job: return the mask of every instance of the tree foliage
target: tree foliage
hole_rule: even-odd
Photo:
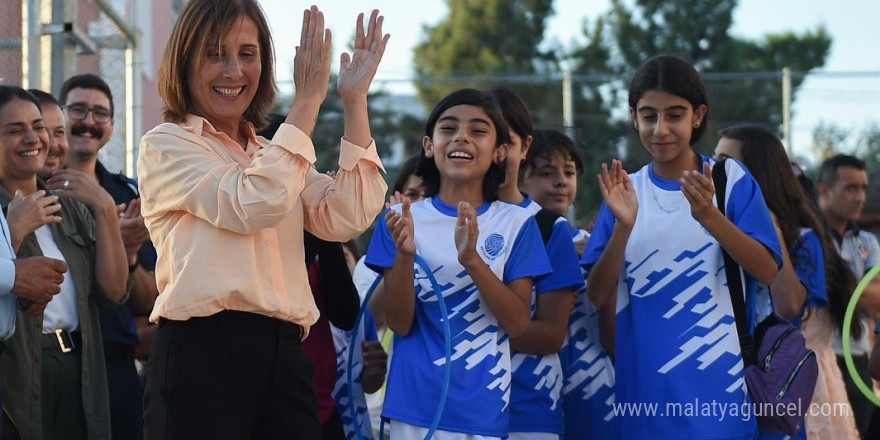
[[[520,0],[498,1],[470,0],[446,0],[450,14],[435,26],[423,28],[424,38],[415,48],[414,58],[416,85],[420,98],[429,108],[450,92],[463,87],[483,88],[488,86],[521,81],[523,75],[558,74],[558,61],[554,53],[541,50],[540,45],[544,37],[547,19],[553,13],[552,0]],[[545,84],[516,84],[517,91],[530,105],[541,107],[547,94]],[[531,77],[527,81],[534,82],[535,78]]]
[[[627,169],[634,170],[650,160],[635,135],[628,117],[626,98],[629,77],[647,58],[660,54],[676,54],[692,60],[705,77],[710,93],[710,131],[698,148],[708,153],[715,141],[717,129],[742,122],[758,123],[775,129],[782,124],[781,68],[788,67],[795,72],[805,72],[823,66],[829,53],[832,39],[822,26],[799,34],[790,32],[749,40],[730,35],[737,0],[612,0],[608,12],[583,23],[582,32],[585,42],[578,47],[548,49],[544,42],[547,20],[554,13],[552,0],[513,0],[509,1],[447,0],[450,13],[435,26],[424,27],[422,40],[415,49],[416,87],[423,102],[429,107],[455,88],[508,84],[530,105],[536,126],[562,127],[561,78],[564,64],[572,70],[574,116],[570,130],[582,150],[585,167],[576,204],[579,217],[586,217],[597,209],[601,200],[594,179],[600,164],[616,156],[624,159]],[[804,79],[801,74],[792,77],[793,97]]]

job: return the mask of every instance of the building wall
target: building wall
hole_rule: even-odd
[[[21,49],[22,27],[22,1],[7,1],[5,0],[0,3],[0,83],[5,84],[20,84],[22,79],[22,53]]]

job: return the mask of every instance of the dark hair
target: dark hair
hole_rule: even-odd
[[[63,84],[60,91],[58,100],[61,106],[67,105],[67,98],[70,91],[75,88],[92,89],[98,90],[105,94],[109,101],[109,108],[112,119],[114,113],[114,105],[112,92],[108,84],[100,77],[94,74],[88,73],[73,76],[67,79]]]
[[[0,110],[7,104],[15,99],[19,99],[31,102],[42,112],[39,102],[35,96],[26,90],[18,86],[10,85],[0,85]]]
[[[823,254],[823,264],[826,274],[826,290],[829,302],[829,310],[838,328],[842,327],[845,310],[857,282],[845,264],[841,265],[842,259],[837,252],[832,241],[830,230],[825,222],[815,201],[807,195],[792,168],[784,146],[778,136],[769,129],[753,124],[743,124],[720,130],[718,135],[742,142],[742,161],[759,185],[768,207],[775,215],[791,260],[795,265],[803,260],[797,250],[801,241],[801,228],[811,228],[819,238]],[[861,330],[853,329],[854,334]]]
[[[33,95],[38,101],[40,105],[54,105],[60,107],[62,106],[55,97],[49,93],[38,89],[28,89],[27,91]]]
[[[820,184],[825,183],[832,186],[836,181],[838,177],[838,169],[841,167],[851,167],[861,171],[866,170],[866,162],[852,155],[840,154],[828,158],[821,163],[818,174],[818,183]]]
[[[425,136],[432,139],[435,126],[445,111],[452,107],[463,105],[468,105],[478,107],[485,111],[496,131],[496,148],[510,143],[508,127],[497,101],[490,93],[474,89],[459,89],[444,97],[433,109],[427,120],[425,128]],[[434,159],[426,157],[423,148],[419,155],[419,163],[415,173],[422,177],[425,187],[425,197],[431,197],[439,193],[440,183],[440,175]],[[499,164],[493,162],[486,174],[483,185],[483,196],[488,201],[497,200],[499,187],[504,182],[505,176],[506,161]]]
[[[286,120],[286,116],[279,113],[273,112],[266,115],[266,126],[261,129],[256,134],[270,140],[274,137],[277,131],[280,127],[282,123]]]
[[[524,141],[529,136],[533,135],[533,127],[530,113],[526,104],[519,96],[509,89],[502,87],[497,87],[488,90],[498,103],[509,129],[515,132]]]
[[[411,175],[415,175],[421,177],[416,171],[419,163],[420,157],[418,154],[414,154],[406,160],[402,164],[396,179],[391,190],[393,194],[397,192],[403,192],[405,186],[407,181]]]
[[[258,30],[260,59],[262,69],[259,83],[253,100],[243,116],[244,120],[251,122],[258,131],[266,125],[266,116],[272,108],[277,92],[274,74],[274,50],[270,30],[262,8],[255,0],[190,0],[183,8],[170,36],[161,61],[157,80],[159,93],[165,105],[163,116],[166,121],[176,123],[183,122],[194,109],[188,77],[190,69],[198,69],[204,61],[204,54],[208,47],[214,44],[235,25],[240,18],[245,17],[253,21]]]
[[[708,91],[700,75],[695,69],[692,63],[682,58],[669,55],[661,55],[650,58],[638,68],[631,81],[629,90],[628,101],[630,109],[636,109],[638,102],[646,91],[653,90],[663,91],[687,100],[695,110],[702,105],[706,105],[706,113],[701,124],[693,130],[690,142],[691,147],[701,138],[708,125],[709,106],[708,101]]]
[[[536,168],[536,160],[540,158],[549,162],[554,156],[573,161],[578,175],[581,175],[583,171],[583,163],[577,148],[573,141],[564,133],[555,129],[543,128],[539,128],[534,131],[533,136],[533,143],[525,159],[524,165],[520,169],[520,179],[525,176],[525,171]]]
[[[806,196],[812,201],[817,202],[817,194],[814,182],[806,174],[798,163],[791,161],[791,167]]]

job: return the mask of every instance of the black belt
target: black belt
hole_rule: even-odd
[[[63,329],[58,329],[51,333],[42,335],[42,345],[43,349],[56,349],[64,353],[70,353],[76,350],[81,344],[81,333],[78,331],[71,332]]]

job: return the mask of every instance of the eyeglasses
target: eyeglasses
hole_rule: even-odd
[[[81,104],[72,104],[64,107],[67,111],[69,116],[73,119],[78,120],[82,120],[86,118],[89,112],[91,112],[95,121],[96,122],[102,124],[109,122],[112,117],[111,111],[103,107],[91,107]]]

